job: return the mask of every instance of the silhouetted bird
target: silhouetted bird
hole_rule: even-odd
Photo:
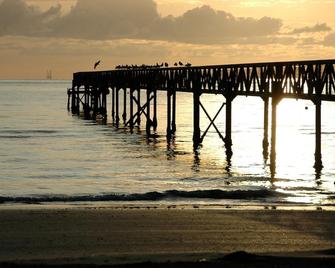
[[[166,68],[169,67],[169,64],[165,62],[165,66]]]
[[[180,60],[179,62],[179,65],[182,66],[183,66],[183,64]]]
[[[101,60],[97,61],[94,65],[94,69],[96,69],[99,64],[100,64]]]
[[[193,66],[189,63],[185,64],[186,67],[190,67]]]
[[[175,64],[174,62],[174,66],[178,66],[178,65],[177,61]]]

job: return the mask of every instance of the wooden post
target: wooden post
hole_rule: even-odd
[[[155,90],[153,91],[154,97],[153,101],[154,100],[153,114],[154,112],[153,117],[152,125],[153,127],[155,132],[157,129],[157,124],[158,126],[157,117],[157,90]]]
[[[232,99],[230,96],[226,96],[226,125],[225,142],[226,148],[230,148],[232,145],[232,138],[231,133],[232,129],[231,124],[232,126]]]
[[[140,87],[137,91],[137,111],[138,115],[137,120],[137,125],[140,126],[141,122],[141,114],[140,116],[141,110],[141,91]]]
[[[76,109],[77,115],[80,115],[80,88],[78,85],[77,89],[76,94],[77,92],[76,97],[76,101],[77,99],[76,105]]]
[[[112,114],[112,120],[114,124],[115,122],[115,87],[112,87],[112,102],[111,104],[112,108],[111,106]]]
[[[123,112],[122,117],[124,124],[126,124],[127,118],[127,90],[126,86],[123,90],[124,95],[123,102]]]
[[[133,99],[133,95],[134,91],[133,88],[130,88],[130,124],[129,122],[131,131],[133,130],[134,122],[133,118],[134,114],[134,113],[133,109],[134,111],[133,103],[134,103]]]
[[[269,144],[268,137],[269,112],[269,97],[267,96],[263,98],[264,104],[264,120],[263,125],[264,123],[263,136],[263,152],[264,158],[267,158],[268,156],[268,148]]]
[[[115,123],[116,127],[119,127],[120,120],[119,113],[119,90],[121,89],[117,88],[116,89],[116,98],[115,96],[116,100],[115,98],[116,104],[116,108],[115,106],[116,112],[115,110],[116,116]]]
[[[270,161],[270,165],[271,177],[273,178],[275,177],[276,169],[276,138],[277,118],[277,106],[281,100],[282,98],[282,87],[280,79],[279,81],[273,81],[272,84],[272,106],[271,127],[271,148]]]
[[[169,89],[167,92],[167,125],[166,134],[168,138],[171,137],[171,94]]]
[[[174,90],[173,93],[172,108],[172,130],[171,128],[172,134],[175,134],[176,130],[176,90]]]
[[[89,118],[89,91],[87,86],[85,84],[84,99],[84,105],[83,109],[84,111],[84,116],[86,119]]]
[[[147,106],[146,113],[147,111],[146,126],[146,132],[148,136],[151,134],[151,124],[152,126],[151,119],[151,113],[150,109],[151,111],[150,98],[151,90],[149,89],[147,89]]]
[[[315,161],[314,168],[318,170],[321,170],[323,167],[322,162],[321,143],[321,100],[319,97],[318,99],[314,101],[316,113],[315,116],[315,127],[316,131],[315,136]]]
[[[199,94],[200,88],[195,88],[193,94],[193,145],[195,149],[200,145],[201,141],[200,119],[200,92]]]
[[[70,102],[71,94],[70,96],[71,93],[69,88],[67,91],[68,98],[67,101],[67,109],[69,112],[70,108]]]

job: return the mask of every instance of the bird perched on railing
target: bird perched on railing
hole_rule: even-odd
[[[95,70],[99,64],[100,66],[101,60],[100,60],[96,62],[95,61],[94,68]]]
[[[193,65],[191,63],[187,63],[186,65],[185,63],[185,67],[191,67]]]
[[[178,66],[178,63],[176,62],[175,61],[174,66]]]
[[[168,68],[169,66],[169,65],[166,61],[165,63],[165,67]]]
[[[179,62],[179,66],[183,66],[183,64],[180,60]]]

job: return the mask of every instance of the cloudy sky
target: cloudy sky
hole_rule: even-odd
[[[335,0],[0,0],[0,79],[45,79],[47,70],[51,69],[55,79],[70,79],[74,71],[91,70],[96,59],[102,59],[101,69],[111,69],[118,64],[149,64],[165,61],[172,63],[179,60],[197,65],[286,60],[335,58]]]

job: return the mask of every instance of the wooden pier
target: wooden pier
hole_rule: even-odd
[[[193,138],[194,148],[198,147],[202,142],[210,127],[214,127],[216,131],[225,144],[227,156],[232,156],[232,105],[236,96],[251,96],[263,98],[264,104],[264,129],[263,146],[264,152],[268,152],[269,140],[268,134],[269,118],[269,104],[271,99],[271,116],[271,166],[275,166],[276,138],[276,114],[277,106],[283,98],[305,99],[313,102],[315,106],[315,169],[320,172],[322,168],[321,139],[321,107],[322,101],[335,101],[335,60],[317,60],[315,61],[275,62],[261,63],[170,68],[132,68],[95,72],[80,72],[74,74],[72,88],[68,90],[68,109],[77,115],[82,111],[85,117],[107,117],[107,95],[111,93],[111,114],[114,125],[118,127],[122,124],[132,130],[136,126],[140,126],[142,115],[146,120],[146,132],[149,136],[157,127],[157,91],[167,91],[167,123],[166,134],[168,138],[176,133],[176,92],[189,92],[193,94]],[[201,94],[216,94],[223,95],[225,99],[214,118],[210,117],[201,101]],[[215,124],[216,118],[225,107],[226,115],[225,130],[224,137]],[[202,132],[200,128],[200,112],[201,108],[210,120],[209,126]],[[141,103],[141,92],[146,93],[146,103]],[[123,101],[123,111],[120,111],[119,101]],[[128,102],[130,114],[127,114],[127,106]]]

